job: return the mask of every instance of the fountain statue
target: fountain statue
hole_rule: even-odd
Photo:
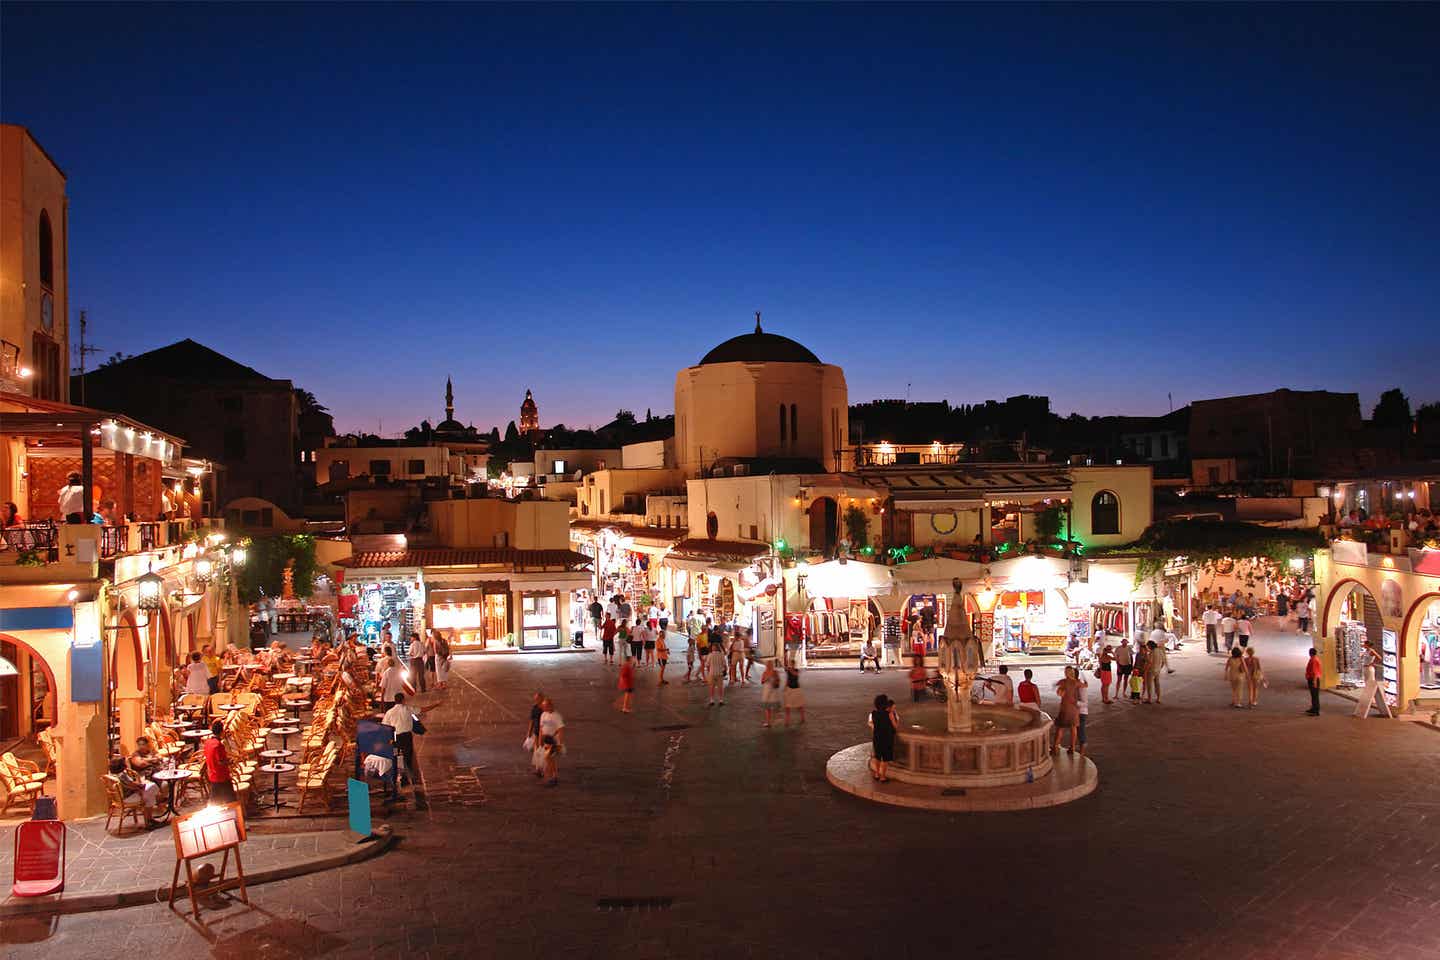
[[[955,580],[951,604],[946,626],[939,645],[939,668],[946,685],[946,726],[950,733],[968,733],[974,729],[971,690],[976,675],[985,664],[983,644],[971,629],[965,594],[959,580]]]

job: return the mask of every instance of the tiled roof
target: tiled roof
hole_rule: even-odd
[[[770,548],[768,544],[762,543],[699,538],[691,538],[680,541],[675,547],[672,553],[707,558],[749,559],[768,552]]]
[[[553,568],[578,569],[590,562],[590,558],[571,550],[526,550],[515,548],[428,548],[402,551],[376,551],[356,553],[336,561],[336,565],[348,568],[446,567],[453,566],[505,565],[515,570]]]
[[[592,530],[613,529],[624,535],[674,541],[682,540],[686,536],[687,530],[681,527],[660,527],[637,525],[594,519],[578,519],[570,521],[570,526],[577,529]]]

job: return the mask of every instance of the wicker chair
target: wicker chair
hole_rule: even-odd
[[[107,820],[105,830],[109,830],[113,817],[119,816],[119,827],[123,831],[126,816],[132,816],[137,826],[144,827],[144,803],[141,795],[127,796],[117,776],[112,774],[107,774],[103,776],[107,794]]]

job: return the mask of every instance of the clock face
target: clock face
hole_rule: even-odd
[[[47,334],[53,332],[53,299],[52,295],[48,293],[42,293],[41,302],[41,324],[43,329]]]

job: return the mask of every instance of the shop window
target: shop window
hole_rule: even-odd
[[[369,472],[371,476],[380,477],[386,477],[390,475],[391,471],[391,462],[387,459],[373,459],[369,461]]]
[[[51,221],[47,211],[42,209],[39,219],[38,230],[38,243],[39,277],[41,284],[52,289],[54,284],[53,231]]]
[[[522,647],[558,647],[560,640],[560,634],[558,616],[558,594],[554,593],[524,594],[522,600]]]
[[[407,467],[407,472],[412,475],[424,475],[426,472],[425,467],[425,463],[423,459],[409,459]]]
[[[1117,497],[1112,491],[1102,491],[1093,498],[1091,506],[1091,533],[1096,535],[1120,534],[1119,502]]]
[[[567,461],[563,459],[558,459],[553,462],[552,468],[552,472],[557,475],[562,475],[567,473]]]

